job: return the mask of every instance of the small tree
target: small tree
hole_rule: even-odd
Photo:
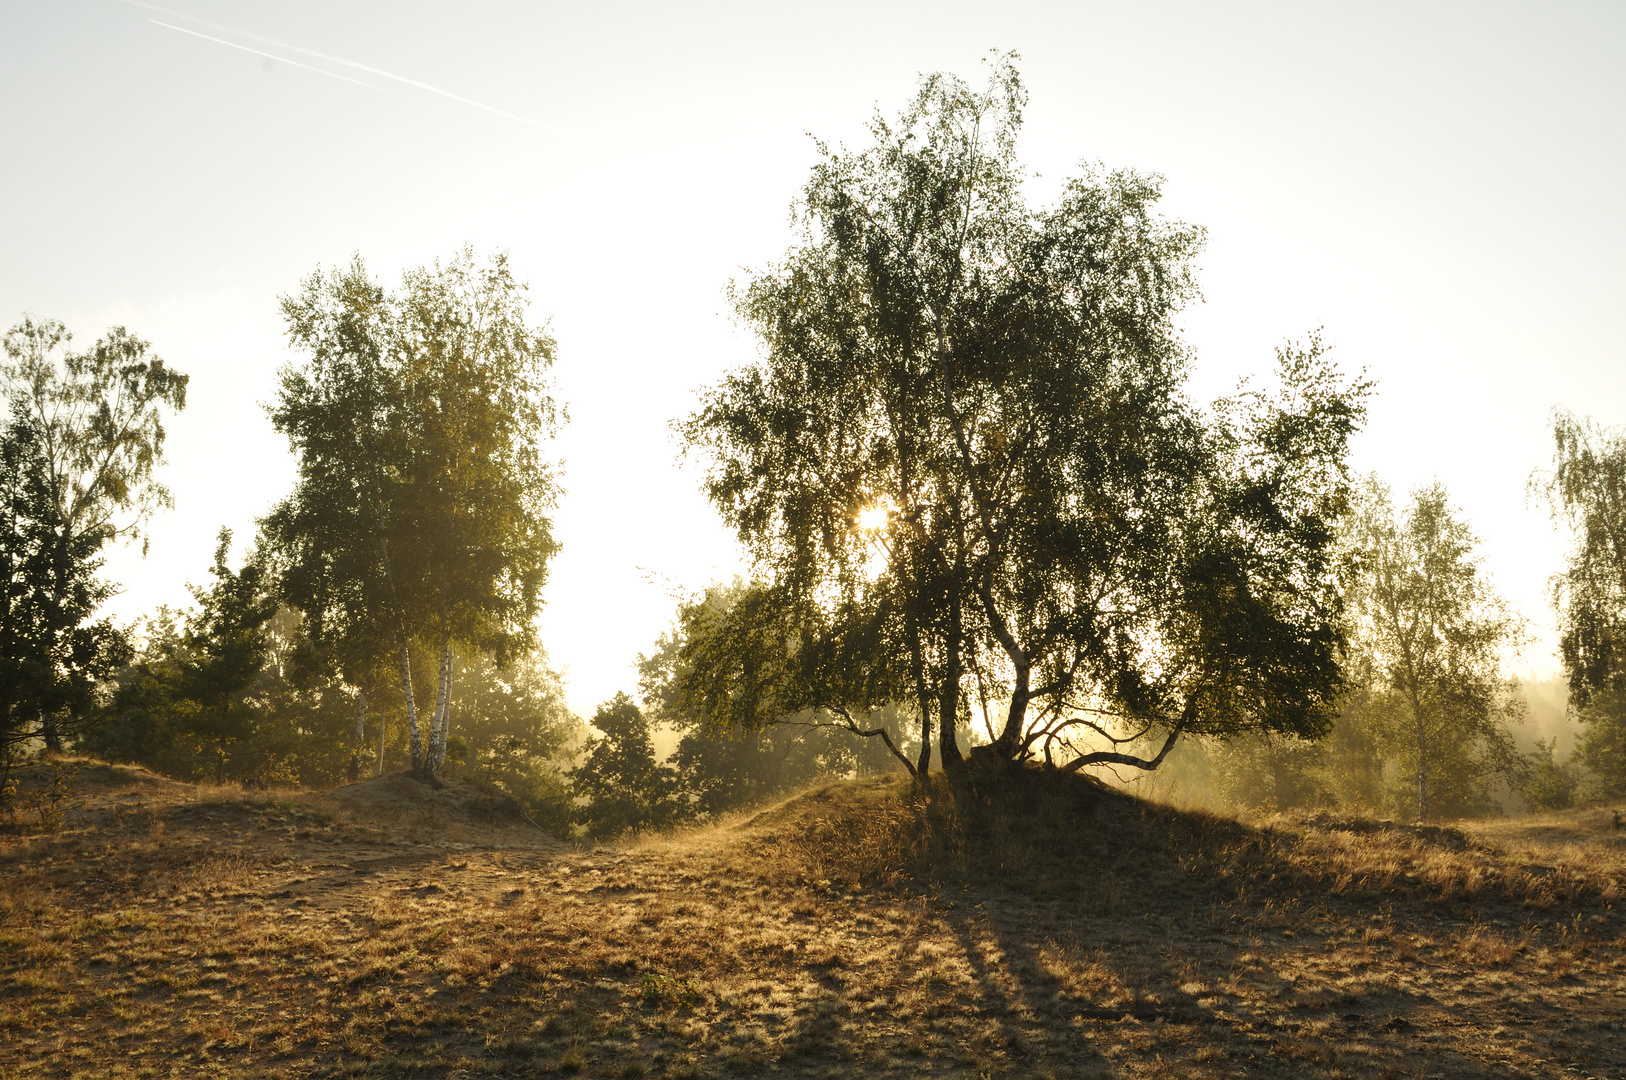
[[[585,761],[571,773],[574,795],[588,800],[577,812],[577,820],[595,838],[611,836],[630,830],[665,826],[676,820],[684,810],[676,798],[676,777],[673,769],[656,761],[649,721],[625,692],[600,705],[590,724],[601,734],[587,741]]]
[[[1444,488],[1437,484],[1416,491],[1403,515],[1396,515],[1385,487],[1373,477],[1364,485],[1348,539],[1360,567],[1353,590],[1354,642],[1373,681],[1363,718],[1411,783],[1418,820],[1426,821],[1434,812],[1475,812],[1491,806],[1489,786],[1494,780],[1518,781],[1524,766],[1507,725],[1522,718],[1522,701],[1499,675],[1502,652],[1522,640],[1522,624],[1491,589],[1473,552],[1478,542],[1465,523],[1455,516]]]
[[[680,734],[674,760],[681,790],[698,815],[712,815],[774,796],[824,775],[883,772],[900,767],[886,746],[895,747],[905,759],[912,759],[915,748],[907,731],[913,718],[891,707],[875,710],[866,716],[866,723],[878,725],[885,739],[852,740],[845,721],[817,709],[775,714],[781,703],[797,695],[786,685],[785,655],[763,656],[765,640],[742,641],[736,616],[743,604],[746,625],[758,618],[751,610],[760,600],[761,589],[737,580],[728,585],[715,585],[678,605],[675,625],[660,638],[651,654],[639,656],[640,689],[646,708]],[[849,671],[862,670],[863,659],[855,657]],[[731,712],[713,711],[713,706],[728,706]]]
[[[1564,570],[1552,579],[1552,601],[1559,618],[1561,656],[1568,676],[1571,706],[1584,724],[1577,757],[1595,773],[1605,794],[1626,794],[1626,430],[1607,428],[1559,409],[1553,413],[1554,467],[1552,473],[1532,475],[1530,489],[1548,502],[1555,520],[1570,528],[1575,540]]]
[[[0,368],[9,421],[4,437],[5,555],[9,577],[0,646],[3,650],[6,749],[37,720],[37,732],[51,752],[63,749],[63,722],[77,722],[90,704],[90,686],[128,656],[128,645],[110,622],[89,623],[94,611],[114,588],[96,578],[102,549],[113,540],[139,538],[152,513],[171,501],[154,473],[163,460],[163,409],[183,409],[187,379],[149,352],[149,344],[117,326],[84,353],[70,351],[71,336],[61,322],[26,318],[4,336],[5,363]]]
[[[1544,741],[1537,739],[1535,752],[1531,756],[1531,765],[1520,786],[1519,793],[1529,807],[1537,811],[1550,811],[1567,809],[1575,804],[1581,785],[1581,777],[1573,764],[1557,762],[1554,755],[1556,738]]]
[[[219,534],[211,571],[214,581],[207,587],[191,587],[199,607],[189,618],[183,642],[187,654],[180,681],[182,697],[196,704],[191,730],[213,745],[216,783],[224,780],[230,746],[253,734],[254,715],[243,708],[243,697],[259,681],[271,650],[267,625],[278,610],[278,600],[269,593],[266,570],[258,555],[251,556],[240,571],[232,571],[227,560],[232,531],[223,528]]]

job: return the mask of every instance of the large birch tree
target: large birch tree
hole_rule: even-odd
[[[718,628],[712,666],[693,658],[691,686],[718,701],[704,711],[748,725],[809,708],[858,734],[886,738],[868,712],[892,702],[910,706],[920,724],[917,756],[896,755],[918,775],[936,753],[950,769],[963,758],[957,729],[977,713],[989,715],[990,754],[1005,761],[1039,757],[1066,769],[1116,764],[1155,769],[1180,736],[1266,730],[1314,736],[1328,728],[1339,683],[1340,613],[1332,540],[1345,504],[1347,439],[1361,421],[1366,384],[1339,379],[1317,340],[1281,350],[1279,391],[1247,390],[1205,415],[1184,397],[1189,356],[1173,320],[1196,293],[1193,265],[1202,231],[1158,216],[1159,177],[1088,169],[1065,183],[1052,207],[1029,207],[1015,150],[1026,95],[1009,58],[997,58],[986,90],[933,74],[897,120],[876,118],[871,146],[855,152],[824,146],[797,205],[802,235],[784,259],[734,287],[736,311],[761,340],[762,358],[710,389],[681,432],[709,466],[705,490],[757,560],[762,585]]]
[[[500,663],[531,647],[548,562],[557,549],[548,515],[556,494],[555,470],[543,452],[560,419],[547,380],[556,345],[546,331],[527,324],[527,288],[513,277],[504,255],[480,264],[467,248],[449,261],[407,272],[398,291],[387,291],[370,277],[359,257],[344,269],[312,276],[282,302],[290,344],[305,354],[306,362],[285,368],[272,417],[300,459],[297,489],[265,520],[267,539],[280,554],[286,598],[304,613],[312,640],[332,653],[359,695],[389,651],[401,684],[415,774],[433,780],[444,762],[456,648],[489,652]],[[412,680],[414,650],[427,650],[437,659],[435,694],[426,727]]]

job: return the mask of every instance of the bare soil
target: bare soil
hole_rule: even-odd
[[[1601,807],[1531,820],[1423,828],[1324,815],[1241,821],[1143,803],[1080,780],[1027,772],[917,790],[898,778],[834,784],[711,827],[593,848],[565,844],[528,825],[506,803],[466,784],[436,789],[395,776],[327,792],[254,792],[178,784],[137,769],[82,763],[56,819],[18,822],[0,840],[0,1076],[589,1076],[1317,1077],[1626,1077],[1626,836]],[[42,765],[23,778],[37,792],[54,776]]]

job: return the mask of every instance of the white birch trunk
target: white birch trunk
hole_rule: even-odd
[[[411,682],[410,652],[407,643],[403,640],[400,649],[400,667],[410,738],[412,769],[416,773],[423,773],[425,764],[424,750]]]
[[[356,715],[355,737],[358,746],[364,746],[366,737],[365,724],[367,705],[367,694],[366,687],[358,688]]]
[[[449,723],[449,701],[453,664],[453,646],[448,638],[443,642],[438,675],[438,690],[435,710],[431,728],[431,764],[429,772],[436,775],[444,763]]]

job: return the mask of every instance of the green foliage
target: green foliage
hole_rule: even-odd
[[[1626,430],[1606,428],[1558,409],[1553,416],[1554,472],[1532,476],[1531,489],[1547,500],[1555,518],[1575,532],[1575,543],[1564,570],[1553,578],[1553,602],[1560,619],[1560,648],[1575,706],[1584,711],[1595,694],[1609,690],[1626,691]]]
[[[1554,443],[1553,472],[1531,476],[1531,490],[1545,498],[1555,518],[1574,533],[1574,544],[1563,571],[1553,577],[1552,600],[1559,619],[1560,651],[1569,681],[1572,706],[1584,726],[1576,758],[1596,775],[1601,792],[1612,796],[1626,793],[1626,429],[1608,428],[1557,409],[1552,418]]]
[[[647,1007],[674,1009],[695,1004],[700,1000],[700,995],[691,982],[660,972],[648,971],[641,976],[639,990],[640,996]]]
[[[1610,688],[1593,694],[1588,703],[1578,714],[1583,726],[1575,751],[1575,760],[1591,772],[1596,779],[1599,794],[1610,797],[1626,796],[1626,691]]]
[[[1499,675],[1502,651],[1522,640],[1522,625],[1488,585],[1474,553],[1477,541],[1466,524],[1456,517],[1440,484],[1417,490],[1403,514],[1396,515],[1386,488],[1373,477],[1365,483],[1347,540],[1358,569],[1351,588],[1353,623],[1351,670],[1363,693],[1350,716],[1400,768],[1386,799],[1395,809],[1427,820],[1431,814],[1471,814],[1494,810],[1491,787],[1496,781],[1519,782],[1526,764],[1515,749],[1508,724],[1522,720],[1523,701]]]
[[[945,764],[960,760],[958,728],[989,702],[1009,703],[988,752],[1013,760],[1041,755],[1057,764],[1157,766],[1118,747],[1148,735],[1227,734],[1258,730],[1315,736],[1329,726],[1339,685],[1339,598],[1331,543],[1345,504],[1346,440],[1361,421],[1367,384],[1340,381],[1316,341],[1280,352],[1280,393],[1242,392],[1205,419],[1182,395],[1188,357],[1173,317],[1197,293],[1192,270],[1202,231],[1157,218],[1158,177],[1089,171],[1067,182],[1056,206],[1035,210],[1023,202],[1015,145],[1026,93],[1008,59],[1000,59],[981,94],[948,75],[930,75],[898,121],[875,120],[872,147],[854,154],[825,147],[798,204],[804,236],[780,263],[734,287],[735,308],[762,341],[763,361],[725,377],[680,429],[689,446],[708,458],[707,493],[768,578],[712,633],[714,662],[693,664],[701,712],[747,730],[769,718],[812,709],[863,732],[871,710],[906,703],[921,727],[914,760],[892,747],[906,768],[925,770],[934,731]]]
[[[8,764],[27,738],[50,734],[59,750],[63,726],[83,715],[94,700],[96,683],[128,655],[128,640],[107,620],[89,622],[93,611],[115,590],[97,576],[103,538],[92,533],[75,537],[63,528],[52,497],[35,424],[14,404],[11,421],[0,433],[0,559],[6,571],[4,591],[0,596],[0,757]]]
[[[240,782],[252,786],[299,783],[322,785],[335,781],[343,771],[349,708],[347,698],[331,678],[313,677],[299,659],[306,646],[298,618],[270,596],[263,558],[255,552],[237,572],[226,562],[230,532],[221,530],[208,586],[191,589],[200,606],[180,614],[163,607],[142,626],[142,647],[131,663],[114,675],[109,701],[88,719],[78,739],[78,748],[106,760],[138,762],[174,778]]]
[[[531,648],[547,563],[556,550],[547,513],[557,493],[552,467],[541,451],[559,419],[544,375],[554,356],[553,338],[526,324],[527,297],[501,255],[481,266],[467,248],[447,263],[409,271],[395,294],[372,282],[359,258],[343,271],[313,275],[282,303],[290,341],[308,360],[284,370],[272,421],[288,437],[300,464],[296,490],[265,521],[266,535],[281,559],[283,595],[306,616],[310,638],[321,655],[353,686],[367,688],[392,654],[396,657],[415,771],[432,778],[445,756],[455,644],[473,653],[492,653],[501,664]],[[427,737],[421,732],[412,680],[414,648],[438,653],[437,697]]]
[[[1532,757],[1530,768],[1520,784],[1519,793],[1531,809],[1537,811],[1550,811],[1567,809],[1576,803],[1581,785],[1581,777],[1578,769],[1571,763],[1560,764],[1554,759],[1555,740],[1537,740],[1537,748]]]
[[[454,703],[467,753],[460,772],[477,782],[497,788],[516,800],[534,824],[560,835],[569,835],[575,811],[566,766],[586,735],[582,722],[566,707],[561,677],[547,666],[544,657],[533,653],[501,669],[488,654],[466,662],[457,676]]]
[[[248,736],[253,720],[242,699],[260,679],[271,647],[266,625],[278,610],[278,601],[268,593],[266,569],[258,553],[252,556],[240,571],[232,571],[227,560],[232,532],[223,528],[219,534],[211,572],[214,579],[210,587],[191,587],[199,608],[190,615],[183,643],[187,655],[180,668],[179,697],[197,706],[191,714],[190,733],[212,744],[216,758],[216,781],[224,780],[228,748]]]
[[[1329,801],[1319,775],[1324,767],[1325,749],[1316,741],[1273,737],[1267,734],[1253,734],[1215,744],[1209,748],[1215,793],[1227,805],[1254,810],[1277,810],[1322,804]]]
[[[600,735],[587,741],[585,759],[571,774],[573,796],[587,802],[576,810],[576,820],[595,838],[611,837],[628,831],[667,826],[682,817],[687,809],[678,794],[676,771],[656,759],[649,720],[624,692],[601,705],[590,722]]]
[[[676,625],[661,637],[651,655],[639,657],[641,695],[654,714],[681,734],[674,757],[679,785],[695,814],[705,817],[774,797],[823,776],[884,772],[899,766],[880,738],[853,741],[849,724],[816,711],[778,713],[786,654],[752,631],[761,626],[754,607],[762,601],[762,591],[737,580],[729,586],[716,585],[678,607]],[[874,729],[909,757],[917,750],[906,730],[910,718],[888,705],[865,714],[863,730]]]
[[[346,780],[355,754],[353,692],[336,677],[307,662],[310,648],[297,613],[283,607],[263,624],[264,652],[253,677],[234,699],[226,730],[207,711],[209,698],[199,698],[199,666],[229,651],[203,634],[210,621],[197,611],[178,613],[162,608],[142,626],[142,647],[133,662],[116,674],[109,703],[89,719],[78,748],[106,760],[139,762],[163,774],[190,780],[213,776],[251,786],[292,783],[323,787]],[[466,661],[457,674],[456,703],[463,735],[448,738],[449,757],[454,738],[463,748],[454,771],[512,796],[538,825],[560,833],[569,832],[571,805],[563,768],[581,737],[581,724],[564,705],[560,680],[539,658],[525,658],[501,670],[488,656]],[[401,769],[410,764],[401,726],[386,731],[386,768]],[[373,697],[375,722],[401,709],[385,685]],[[222,746],[216,736],[223,729],[228,735]]]
[[[185,653],[182,640],[181,613],[163,606],[137,626],[135,636],[140,644],[130,663],[113,675],[110,701],[91,715],[79,735],[78,749],[107,761],[140,763],[165,775],[189,779],[202,775],[201,746],[187,736],[186,721],[178,704]]]
[[[163,410],[184,408],[187,378],[148,352],[149,344],[117,326],[82,354],[68,348],[72,336],[59,321],[25,319],[4,336],[5,362],[0,367],[7,415],[0,441],[0,562],[6,563],[7,583],[0,610],[0,751],[8,761],[17,744],[37,732],[53,752],[93,706],[95,683],[129,657],[128,641],[110,622],[89,620],[115,587],[97,578],[104,546],[115,539],[139,537],[153,510],[168,504],[168,493],[153,475],[163,460]]]

